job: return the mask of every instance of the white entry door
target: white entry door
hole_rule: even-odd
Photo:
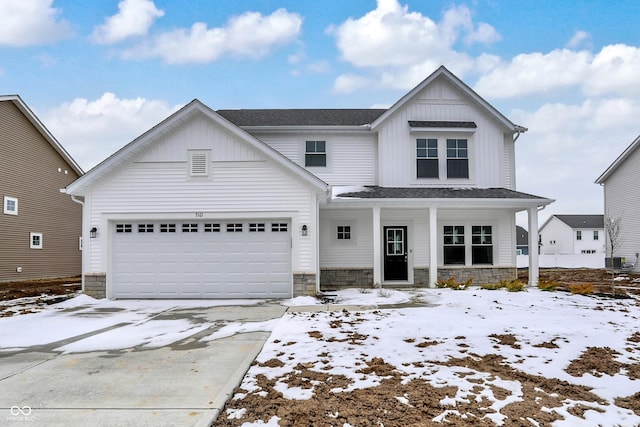
[[[278,220],[268,219],[242,220],[198,221],[152,221],[118,222],[113,225],[112,247],[113,293],[114,298],[288,298],[292,296],[291,248],[290,221],[286,219]]]

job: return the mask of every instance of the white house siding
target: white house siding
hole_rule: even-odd
[[[540,230],[541,241],[542,245],[540,249],[540,254],[570,254],[574,253],[573,242],[575,236],[572,228],[562,221],[554,217],[552,217]]]
[[[372,213],[371,209],[346,209],[342,210],[332,209],[320,209],[320,268],[373,268]],[[336,239],[337,225],[348,225],[352,227],[352,241],[340,241]]]
[[[504,154],[504,130],[491,118],[442,81],[436,81],[403,108],[398,111],[379,128],[380,145],[379,150],[380,186],[435,185],[457,185],[485,187],[505,187]],[[450,121],[474,121],[478,127],[475,132],[453,133],[444,131],[437,134],[441,140],[452,137],[469,139],[470,179],[449,182],[442,180],[436,182],[429,180],[415,180],[415,138],[432,136],[423,133],[411,132],[408,124],[409,120]]]
[[[402,210],[382,209],[380,214],[382,226],[407,225],[409,256],[409,267],[418,268],[428,268],[429,258],[429,211],[426,209],[404,209]]]
[[[504,187],[512,190],[516,190],[516,178],[514,164],[515,166],[515,144],[513,140],[509,135],[504,135],[503,166],[503,179]]]
[[[377,142],[376,135],[366,132],[354,134],[334,133],[317,133],[302,135],[271,135],[256,133],[254,135],[301,166],[305,167],[305,141],[310,140],[324,140],[327,144],[327,167],[323,168],[315,167],[307,169],[330,185],[376,185]]]
[[[635,149],[616,169],[606,180],[604,186],[605,218],[608,216],[614,219],[621,218],[621,245],[613,256],[620,257],[626,257],[627,261],[633,263],[636,258],[635,254],[640,252],[640,203],[638,203],[638,194],[640,190],[640,157],[640,150]],[[636,271],[640,271],[640,263],[636,263]],[[610,252],[606,252],[609,257]]]
[[[98,227],[98,237],[89,241],[90,258],[85,272],[109,272],[109,220],[116,218],[159,219],[165,218],[181,219],[286,217],[291,218],[292,238],[292,273],[316,273],[315,232],[301,237],[299,230],[302,224],[315,225],[316,192],[307,185],[269,160],[263,159],[244,142],[238,141],[206,120],[196,120],[167,135],[151,149],[119,169],[85,194],[85,212],[88,212],[85,233],[92,227]],[[188,175],[187,149],[211,149],[211,177],[193,178]]]

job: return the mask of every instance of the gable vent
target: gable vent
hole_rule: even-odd
[[[189,164],[190,176],[195,177],[205,177],[209,176],[209,151],[200,150],[196,151],[189,151]]]

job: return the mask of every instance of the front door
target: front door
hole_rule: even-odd
[[[385,248],[384,253],[384,281],[408,280],[408,261],[407,238],[407,226],[384,226],[384,233]]]

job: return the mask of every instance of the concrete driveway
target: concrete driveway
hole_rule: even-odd
[[[234,388],[238,385],[270,333],[269,320],[281,317],[287,309],[275,302],[244,306],[221,306],[205,307],[173,301],[173,305],[161,304],[154,310],[153,303],[129,317],[123,315],[127,309],[127,303],[112,302],[109,306],[72,307],[0,320],[0,425],[98,426],[207,426],[215,418]],[[43,338],[32,342],[24,336],[38,334],[31,329],[39,325]],[[79,331],[72,330],[66,334],[64,329],[69,323],[80,327]],[[91,348],[106,350],[85,351]]]

